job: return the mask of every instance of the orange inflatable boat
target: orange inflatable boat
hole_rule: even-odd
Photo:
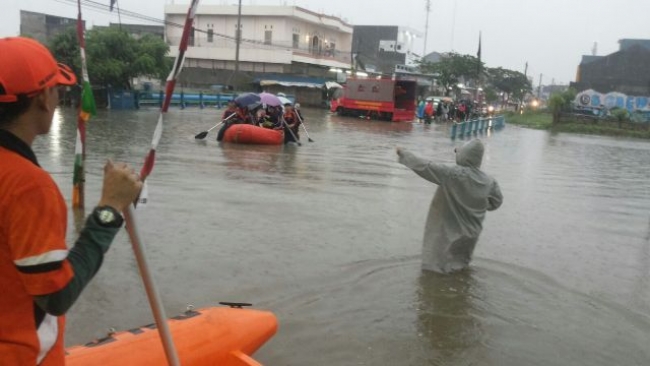
[[[271,312],[238,308],[213,307],[197,310],[189,310],[178,316],[168,320],[174,343],[181,365],[186,366],[262,366],[250,356],[275,334],[277,327],[276,317]],[[122,332],[118,332],[81,346],[74,346],[66,350],[66,366],[96,365],[109,366],[152,366],[167,365],[167,361],[160,337],[155,325],[149,325]]]
[[[280,131],[256,126],[248,124],[236,124],[229,127],[225,132],[223,141],[227,142],[245,144],[276,145],[280,145],[284,143],[284,132],[280,130]]]

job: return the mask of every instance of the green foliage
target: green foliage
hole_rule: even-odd
[[[77,34],[75,28],[68,28],[50,41],[48,47],[57,60],[69,66],[75,73],[80,80],[81,72],[81,65],[80,52],[77,39]]]
[[[487,69],[488,82],[496,89],[508,95],[508,99],[513,96],[517,101],[522,101],[525,94],[532,91],[532,87],[531,83],[523,73],[499,67],[497,68],[491,68]]]
[[[626,121],[630,119],[630,115],[627,109],[623,109],[617,108],[612,111],[611,114],[616,118],[618,122],[621,122]]]
[[[169,49],[168,45],[161,39],[151,35],[146,35],[140,39],[136,39],[122,30],[113,28],[102,28],[89,31],[86,35],[86,55],[89,75],[91,82],[95,85],[110,85],[115,87],[131,89],[132,78],[143,76],[164,79],[169,71],[172,62],[166,55]],[[57,59],[71,66],[80,77],[80,60],[79,49],[75,30],[71,29],[56,36],[50,44],[50,49]]]
[[[484,90],[485,99],[487,103],[493,103],[498,101],[499,99],[499,95],[497,91],[494,87],[490,86],[486,87]]]
[[[552,124],[553,115],[546,113],[526,113],[520,114],[511,112],[506,114],[506,123],[510,124],[519,125],[530,128],[549,130],[557,132],[573,133],[612,136],[620,136],[637,138],[650,139],[650,129],[639,130],[627,129],[605,121],[599,122],[597,124],[580,122],[577,120],[569,120],[560,124]],[[560,93],[556,94],[561,97]]]
[[[445,89],[445,95],[449,95],[452,90],[457,91],[457,86],[461,78],[468,79],[477,79],[479,76],[478,72],[479,68],[479,61],[476,57],[469,55],[463,55],[456,53],[452,53],[443,56],[439,62],[435,63],[424,61],[420,63],[420,67],[423,72],[437,75],[436,79]],[[481,69],[484,64],[481,61]]]
[[[575,99],[577,95],[577,91],[573,88],[569,88],[561,94],[565,102],[565,106],[570,106],[571,104]]]
[[[560,113],[564,108],[567,102],[566,101],[562,94],[558,93],[555,93],[550,96],[548,103],[549,108],[553,114],[558,113]]]

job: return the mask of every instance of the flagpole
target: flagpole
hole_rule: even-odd
[[[157,290],[147,262],[143,244],[139,234],[133,205],[128,207],[124,212],[126,226],[139,267],[147,294],[163,345],[168,362],[171,366],[179,366],[179,361],[160,297]],[[138,202],[144,203],[147,199],[147,193],[146,180],[153,170],[155,160],[156,150],[162,136],[164,116],[168,111],[177,78],[181,71],[188,45],[188,39],[191,32],[199,0],[192,0],[189,7],[177,55],[170,73],[166,82],[165,96],[154,132],[150,149],[140,173],[140,177],[144,184]]]
[[[81,60],[82,74],[82,89],[79,102],[77,124],[77,131],[75,143],[75,155],[73,179],[72,207],[79,209],[84,207],[85,201],[85,160],[86,124],[90,117],[96,113],[95,104],[90,85],[87,69],[85,51],[84,28],[81,9],[81,0],[78,0],[77,33]]]
[[[479,35],[479,43],[477,55],[478,60],[477,71],[477,81],[475,99],[476,101],[479,105],[480,107],[480,102],[479,97],[481,84],[481,80],[482,60],[481,62],[482,54],[482,33],[480,30]]]

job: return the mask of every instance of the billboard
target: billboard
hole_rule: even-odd
[[[628,96],[622,93],[616,92],[612,92],[605,94],[590,89],[579,93],[576,97],[575,101],[576,107],[589,108],[603,108],[610,109],[617,108],[626,109],[630,112],[639,111],[650,112],[650,97],[644,96]]]

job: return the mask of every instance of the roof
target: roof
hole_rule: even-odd
[[[583,55],[582,58],[581,63],[582,65],[590,63],[598,60],[604,57],[605,56],[597,56],[587,55]]]
[[[309,77],[292,75],[272,74],[266,74],[268,75],[263,75],[257,78],[252,82],[255,84],[260,84],[261,86],[276,85],[291,87],[321,88],[325,87],[330,88],[342,87],[338,84],[327,80],[323,78]]]

